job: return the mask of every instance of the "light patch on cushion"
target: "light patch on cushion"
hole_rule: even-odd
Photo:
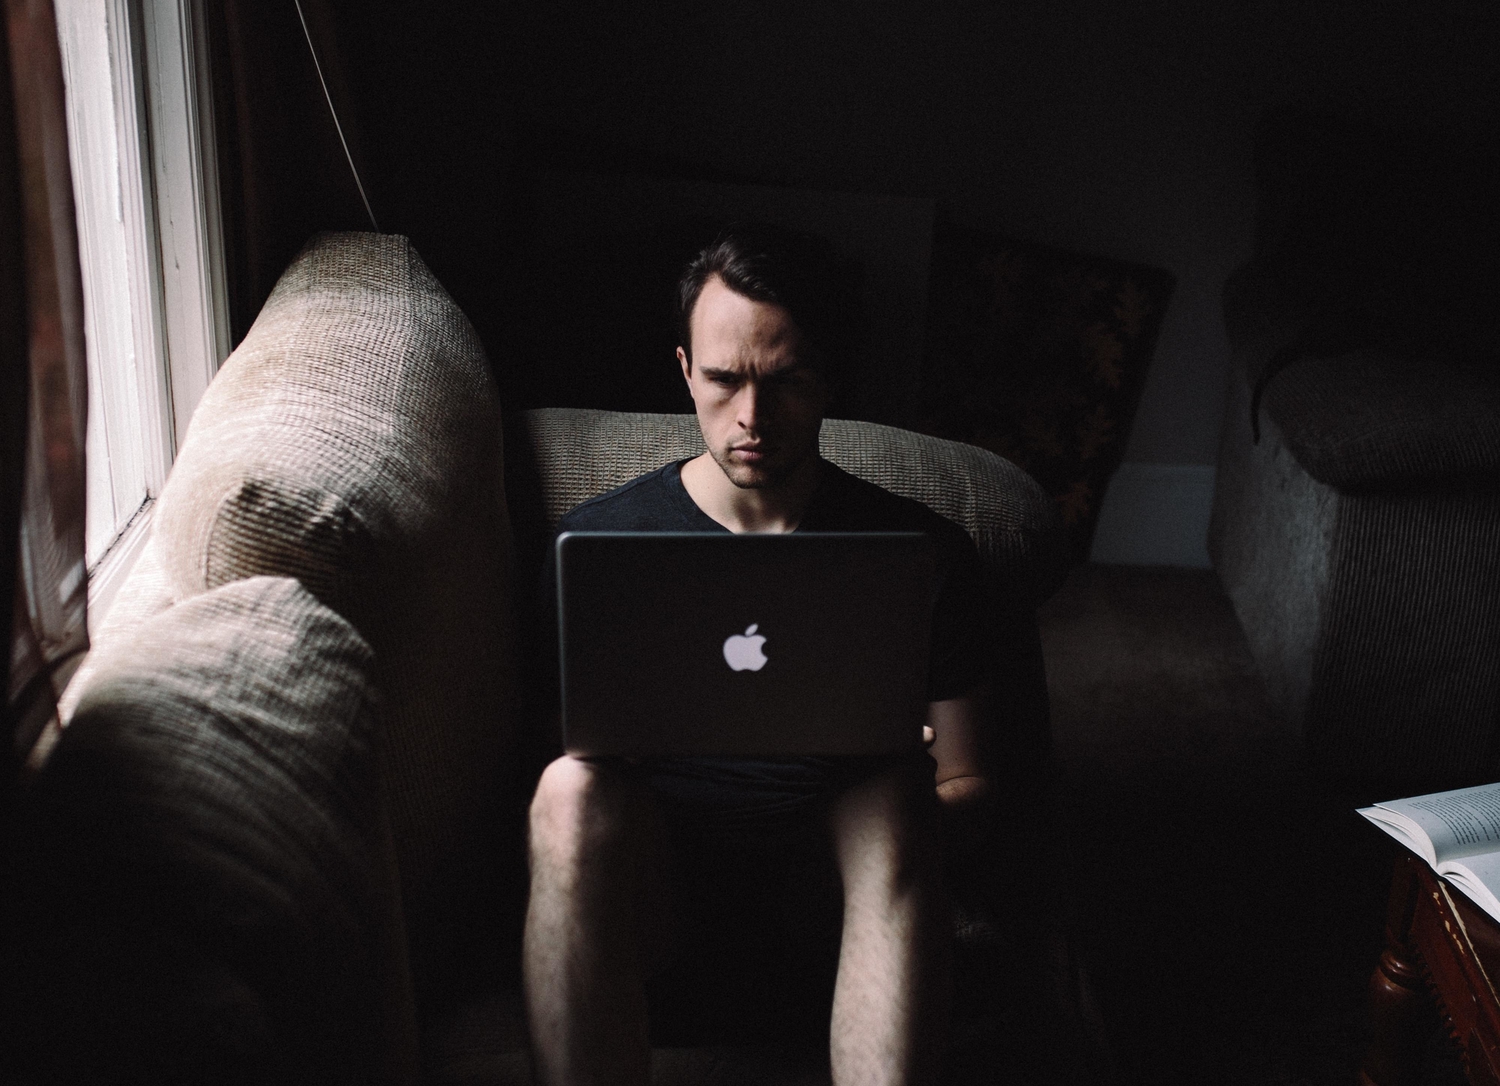
[[[94,648],[82,662],[59,699],[58,710],[60,721],[66,725],[75,710],[81,691],[90,684],[99,657],[98,648],[119,641],[129,641],[142,624],[171,606],[172,598],[154,541],[148,539],[99,628],[91,633],[91,642]]]

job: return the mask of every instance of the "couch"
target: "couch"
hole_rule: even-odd
[[[1492,213],[1498,160],[1460,152],[1432,135],[1393,132],[1307,111],[1284,108],[1265,117],[1256,151],[1259,202],[1255,253],[1225,284],[1225,320],[1234,362],[1209,539],[1212,560],[1240,619],[1274,705],[1303,731],[1312,763],[1325,774],[1379,789],[1428,791],[1495,777],[1500,770],[1500,377],[1491,320],[1500,287],[1500,232]]]
[[[5,942],[8,1059],[16,1079],[292,1082],[524,1082],[525,1057],[514,983],[525,878],[521,827],[534,769],[524,738],[529,654],[542,650],[526,606],[551,527],[566,508],[670,459],[702,451],[693,417],[558,409],[503,416],[485,355],[470,325],[403,237],[324,233],[298,255],[203,399],[153,514],[152,535],[63,701],[65,728],[23,802],[15,858],[19,891]],[[1033,610],[1064,574],[1053,504],[1021,470],[984,450],[871,424],[828,420],[822,452],[848,470],[928,503],[972,532],[988,571],[997,614],[1032,651],[995,662],[1009,718],[1007,765],[1029,780],[1046,755],[1046,693]],[[959,944],[996,946],[997,922],[972,905],[959,909]],[[725,1067],[663,1057],[662,1068],[725,1082]],[[981,853],[967,858],[976,901],[996,864]],[[770,1070],[737,1071],[771,1082]]]

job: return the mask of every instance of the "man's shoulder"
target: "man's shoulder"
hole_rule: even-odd
[[[670,463],[635,478],[611,490],[587,500],[565,513],[558,523],[558,532],[569,531],[642,531],[656,528],[674,512],[672,486],[678,465]]]
[[[825,461],[830,473],[827,505],[819,519],[827,521],[829,530],[876,531],[923,531],[948,544],[973,546],[968,533],[959,525],[943,516],[921,501],[895,493]]]

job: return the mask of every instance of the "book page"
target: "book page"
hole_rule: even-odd
[[[1420,826],[1429,835],[1438,864],[1448,859],[1500,851],[1500,783],[1377,804],[1378,807],[1404,815]]]
[[[1461,862],[1451,862],[1445,865],[1448,869],[1438,871],[1496,920],[1500,922],[1500,899],[1496,898],[1494,888],[1500,885],[1500,852],[1466,858]]]
[[[1357,813],[1425,859],[1427,863],[1435,868],[1437,863],[1430,840],[1423,829],[1406,816],[1377,806],[1357,809]]]

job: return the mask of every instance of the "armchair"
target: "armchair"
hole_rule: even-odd
[[[1255,255],[1225,286],[1225,323],[1235,359],[1208,545],[1276,707],[1305,732],[1309,756],[1322,772],[1400,791],[1430,791],[1493,777],[1500,767],[1500,386],[1488,320],[1500,282],[1492,204],[1496,164],[1415,135],[1362,129],[1349,122],[1291,109],[1267,115],[1257,145],[1259,208]]]

